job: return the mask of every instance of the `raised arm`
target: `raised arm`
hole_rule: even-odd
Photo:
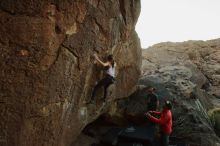
[[[157,111],[149,111],[149,113],[157,115],[161,115],[161,112]]]
[[[103,66],[105,67],[110,65],[108,64],[110,63],[106,63],[102,61],[101,61],[97,55],[96,53],[94,56],[97,61]]]

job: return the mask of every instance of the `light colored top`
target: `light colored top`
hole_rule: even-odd
[[[110,66],[106,72],[107,74],[113,77],[115,77],[115,67],[111,67],[113,66],[111,64]]]

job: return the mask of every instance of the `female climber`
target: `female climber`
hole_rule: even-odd
[[[94,88],[90,102],[87,103],[94,103],[94,99],[97,89],[101,87],[104,87],[104,95],[103,100],[105,101],[107,93],[107,88],[114,82],[115,74],[115,62],[113,58],[113,55],[108,55],[107,57],[107,61],[105,62],[101,61],[96,53],[94,56],[97,62],[103,66],[105,69],[106,67],[105,75],[103,79],[99,81],[95,87]]]

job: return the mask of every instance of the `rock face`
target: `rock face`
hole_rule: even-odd
[[[110,98],[120,98],[128,96],[131,92],[139,77],[141,61],[141,52],[139,40],[134,29],[140,10],[140,0],[134,0],[129,1],[125,0],[46,0],[42,1],[34,0],[0,0],[0,66],[1,70],[0,75],[0,128],[0,145],[9,146],[65,146],[74,145],[74,141],[85,126],[106,110],[108,106],[102,106],[100,103],[95,106],[89,106],[85,105],[85,101],[89,100],[92,89],[97,81],[102,77],[101,71],[93,63],[92,55],[96,52],[103,60],[108,53],[113,53],[115,59],[117,64],[117,76],[116,83],[111,88],[112,93]]]
[[[190,69],[193,75],[196,74],[192,78],[192,82],[198,86],[198,87],[203,89],[211,95],[216,96],[214,97],[220,98],[219,88],[220,86],[220,81],[219,77],[220,73],[220,63],[219,65],[220,59],[220,39],[215,39],[217,40],[212,40],[204,42],[205,41],[191,41],[180,43],[164,43],[158,44],[150,48],[143,52],[143,73],[146,75],[154,71],[162,71],[167,69],[166,65],[170,66],[174,66],[170,70],[181,70],[180,67],[187,72],[187,69],[183,69],[184,67]],[[178,83],[183,87],[181,82]],[[191,69],[196,68],[193,70]]]
[[[139,85],[136,92],[131,95],[128,99],[119,100],[117,107],[113,107],[112,109],[117,109],[115,113],[110,113],[115,116],[113,118],[116,122],[121,121],[142,124],[146,122],[143,115],[147,108],[147,94],[144,87],[149,86],[153,86],[157,88],[157,92],[161,104],[159,109],[162,109],[163,100],[168,99],[173,101],[173,133],[172,135],[180,138],[190,143],[205,146],[214,146],[220,143],[220,139],[216,135],[219,129],[218,121],[219,117],[217,113],[220,105],[219,93],[220,81],[218,77],[220,75],[219,71],[220,65],[220,39],[205,42],[201,41],[191,41],[180,43],[161,43],[144,50],[142,54],[142,76],[139,81]],[[208,113],[209,110],[212,116],[211,121]],[[216,134],[214,129],[214,128],[216,128]],[[212,122],[212,121],[214,121],[214,126]]]
[[[220,81],[218,77],[220,74],[219,70],[220,68],[220,39],[207,41],[191,41],[180,43],[163,43],[155,45],[143,51],[142,57],[143,61],[143,74],[140,83],[145,85],[150,84],[157,87],[159,96],[162,100],[166,97],[174,102],[174,130],[173,135],[184,138],[190,142],[202,145],[215,145],[219,143],[219,139],[216,135],[207,113],[208,110],[219,107],[220,103],[219,94]]]

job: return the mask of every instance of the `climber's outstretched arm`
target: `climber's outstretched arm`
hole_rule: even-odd
[[[159,115],[161,115],[161,112],[157,111],[149,111],[150,114]]]
[[[96,55],[98,54],[94,54],[95,59],[102,65],[105,67],[109,66],[109,63],[107,61],[106,63],[100,60],[98,56]]]

